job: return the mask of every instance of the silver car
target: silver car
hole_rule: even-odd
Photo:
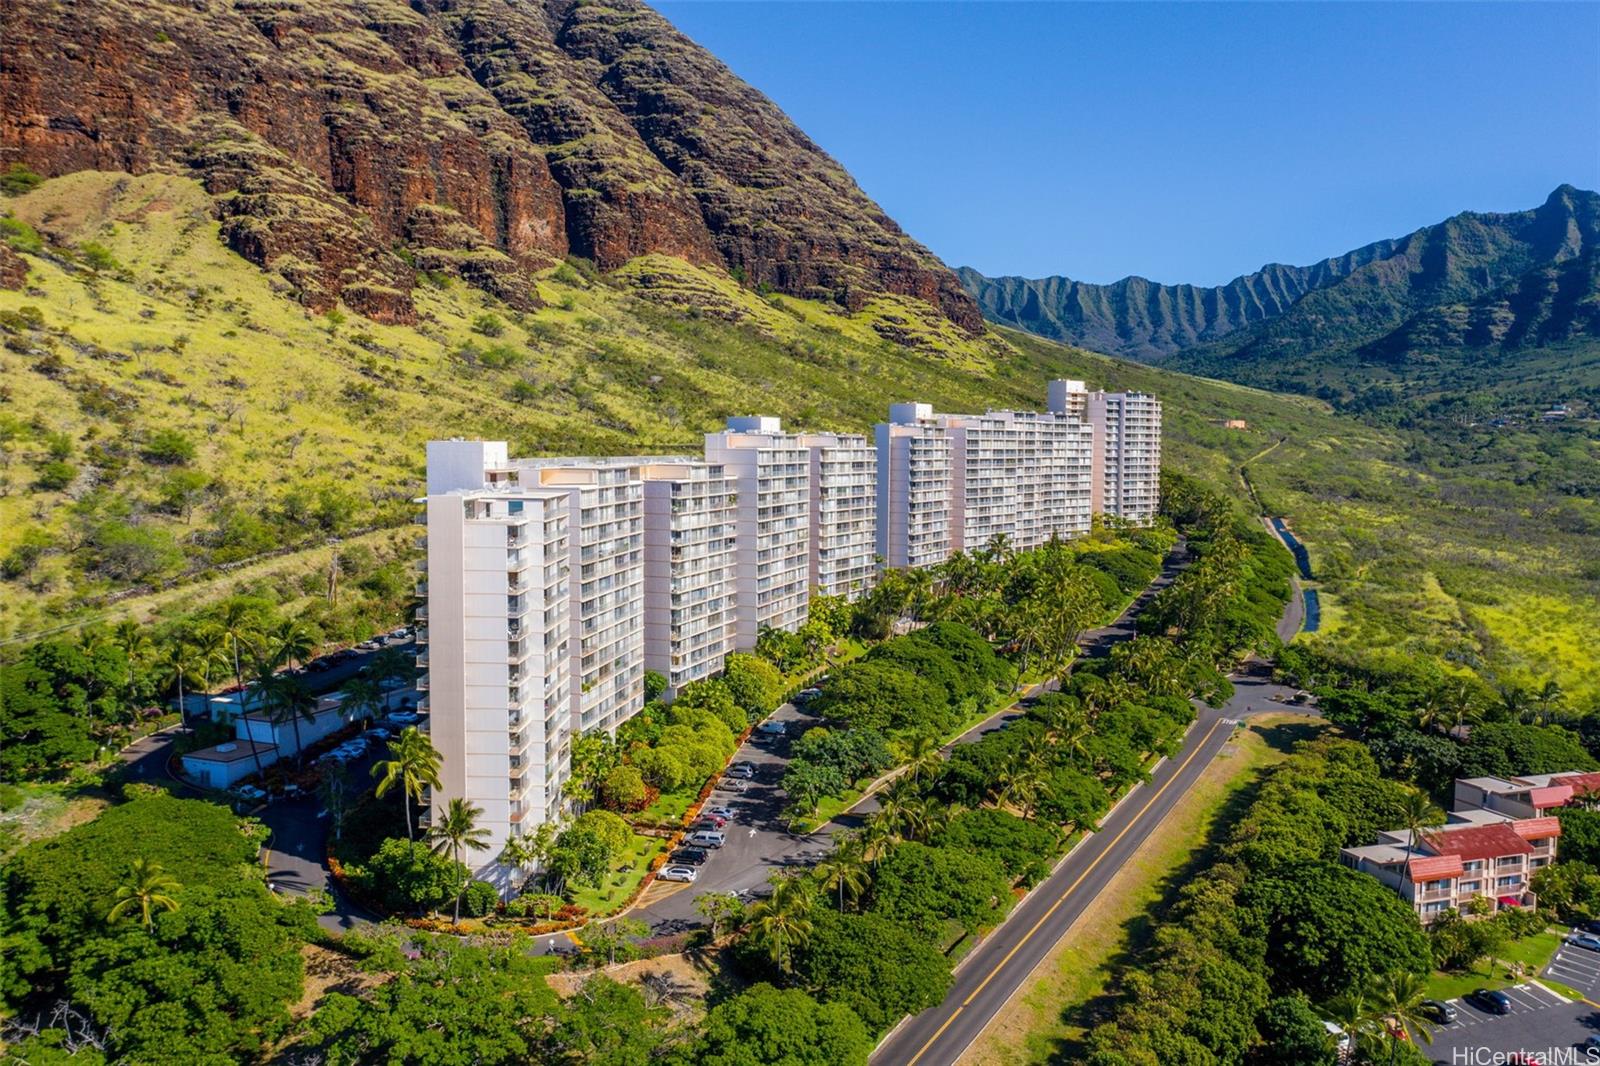
[[[695,882],[698,872],[692,867],[680,865],[665,866],[657,875],[659,880],[677,882]]]

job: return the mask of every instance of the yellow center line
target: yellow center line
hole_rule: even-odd
[[[1201,751],[1224,722],[1219,719],[1161,787],[1156,791],[1139,811],[1090,863],[1084,870],[985,977],[979,985],[957,1008],[904,1066],[913,1066],[943,1034],[959,1015],[984,989],[1087,877],[1124,836],[1133,829],[1167,789],[1176,781],[1187,766]]]

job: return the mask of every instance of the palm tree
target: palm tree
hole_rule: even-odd
[[[1444,819],[1443,813],[1436,807],[1425,793],[1418,791],[1409,791],[1401,802],[1399,813],[1401,820],[1408,832],[1405,879],[1410,879],[1409,867],[1418,836],[1425,830],[1439,825]]]
[[[209,693],[211,688],[211,671],[215,666],[226,663],[227,653],[227,638],[221,628],[213,623],[205,623],[196,627],[188,636],[195,650],[195,665],[200,677],[203,690]]]
[[[126,688],[129,700],[133,698],[136,661],[151,648],[152,642],[147,628],[132,617],[128,617],[119,622],[114,629],[113,634],[115,642],[124,652],[127,662]]]
[[[1368,1050],[1382,1037],[1381,1013],[1374,1008],[1365,991],[1357,990],[1335,997],[1320,1012],[1356,1044]]]
[[[1557,680],[1551,679],[1546,681],[1540,689],[1532,698],[1539,709],[1539,714],[1542,721],[1548,721],[1552,711],[1558,709],[1564,700],[1564,692]]]
[[[786,875],[775,880],[772,896],[753,907],[748,928],[756,943],[765,946],[768,953],[783,974],[792,972],[793,952],[808,941],[813,927],[811,912],[815,899],[805,878]]]
[[[411,801],[420,802],[426,788],[440,788],[440,756],[426,734],[421,733],[413,726],[405,729],[389,746],[391,758],[374,764],[371,770],[372,775],[380,778],[374,794],[380,799],[397,784],[402,786],[406,829],[408,841],[414,839],[411,812]]]
[[[354,677],[343,688],[343,701],[340,708],[346,717],[362,718],[375,717],[386,705],[386,696],[378,679],[371,675]]]
[[[1000,800],[1017,808],[1025,818],[1031,818],[1047,782],[1047,771],[1044,763],[1036,759],[1025,759],[1002,775]]]
[[[902,746],[901,753],[907,765],[904,777],[913,782],[931,781],[936,777],[943,765],[944,761],[941,744],[938,738],[932,734],[922,733],[913,737]]]
[[[342,831],[350,810],[352,797],[350,780],[344,764],[336,762],[322,773],[319,785],[319,795],[324,808],[328,813],[333,838],[336,843],[342,839]]]
[[[153,927],[153,911],[158,908],[165,911],[176,911],[180,905],[173,895],[181,886],[175,878],[165,872],[161,864],[142,858],[134,859],[128,876],[116,890],[115,901],[107,915],[108,923],[119,920],[137,909],[147,931]]]
[[[300,619],[285,619],[266,634],[269,647],[275,649],[274,658],[280,664],[291,667],[297,666],[315,654],[317,641],[311,629]]]
[[[870,880],[862,847],[853,837],[841,844],[830,857],[817,865],[815,871],[819,878],[819,885],[827,892],[837,892],[840,914],[844,913],[846,894],[855,900],[868,888]]]
[[[1520,685],[1515,683],[1502,686],[1499,691],[1500,707],[1508,718],[1518,720],[1528,713],[1532,704],[1531,697],[1527,689]]]
[[[262,712],[272,725],[292,724],[295,738],[295,758],[303,763],[304,751],[300,728],[300,721],[315,722],[317,700],[296,676],[276,673],[277,660],[264,660],[257,663],[257,684]],[[274,737],[274,747],[279,747]]]
[[[1425,1042],[1431,1044],[1433,1037],[1430,1026],[1432,1019],[1422,1006],[1428,997],[1426,986],[1421,978],[1409,971],[1387,973],[1375,981],[1369,994],[1369,1001],[1382,1020],[1383,1029],[1390,1041],[1390,1063],[1394,1061],[1400,1043],[1407,1038],[1407,1030],[1414,1032]]]
[[[193,648],[181,636],[168,645],[158,665],[164,682],[176,685],[181,721],[187,726],[187,711],[184,687],[185,680],[193,664]]]
[[[245,698],[242,651],[251,650],[260,633],[260,620],[256,611],[240,600],[229,600],[223,607],[216,620],[216,624],[224,638],[226,649],[231,657],[243,711]]]
[[[464,849],[481,850],[486,846],[490,835],[488,830],[477,825],[484,810],[470,804],[467,800],[457,797],[450,800],[447,808],[429,831],[433,851],[439,854],[450,853],[458,864],[463,863],[462,854]],[[458,888],[455,900],[454,921],[458,923],[461,896],[465,886],[465,881]]]

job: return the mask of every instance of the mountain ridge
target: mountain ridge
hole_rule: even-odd
[[[1061,278],[987,278],[965,266],[956,271],[988,318],[1045,336],[1127,357],[1227,376],[1247,363],[1258,371],[1247,379],[1261,384],[1268,364],[1326,356],[1395,359],[1422,346],[1435,356],[1438,350],[1555,343],[1600,334],[1588,296],[1600,291],[1591,280],[1600,230],[1600,195],[1562,184],[1537,208],[1516,212],[1465,212],[1402,237],[1382,240],[1302,268],[1273,263],[1218,287],[1159,285],[1137,277],[1098,287]],[[1555,284],[1556,298],[1542,302],[1537,294]],[[1523,321],[1495,324],[1496,317]]]

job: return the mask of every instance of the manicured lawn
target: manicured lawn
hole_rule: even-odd
[[[612,872],[604,879],[599,887],[591,888],[586,886],[575,889],[572,902],[589,909],[593,916],[602,916],[618,908],[630,895],[643,878],[652,859],[665,850],[665,840],[633,834],[628,848],[613,865]]]
[[[1480,987],[1499,988],[1519,982],[1525,978],[1511,976],[1507,971],[1506,963],[1521,963],[1536,973],[1543,968],[1560,945],[1563,936],[1558,932],[1548,930],[1513,943],[1501,953],[1493,964],[1483,962],[1473,969],[1463,973],[1450,973],[1435,971],[1426,984],[1428,998],[1445,1000],[1459,997]],[[1558,990],[1569,991],[1558,985]]]
[[[661,793],[657,800],[639,812],[635,817],[641,822],[660,823],[671,823],[680,821],[696,798],[698,791],[685,789],[669,793]]]

